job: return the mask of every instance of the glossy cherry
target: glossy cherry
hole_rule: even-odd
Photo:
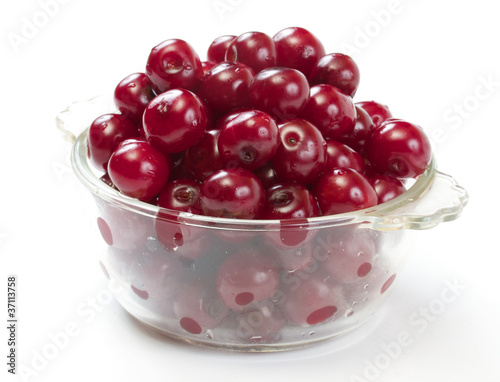
[[[341,141],[360,153],[364,153],[364,149],[365,143],[368,138],[371,134],[375,126],[369,114],[361,107],[355,104],[356,113],[356,117],[355,124],[352,130],[348,131],[341,137]]]
[[[172,89],[161,94],[154,98],[148,105],[144,113],[143,120],[143,128],[148,141],[164,153],[177,153],[183,151],[198,141],[202,136],[207,128],[208,122],[207,112],[204,103],[193,93],[184,89]]]
[[[298,219],[319,216],[319,207],[314,195],[310,192],[308,188],[303,185],[296,183],[280,183],[271,187],[266,190],[266,201],[260,218],[265,219]]]
[[[153,85],[145,73],[133,73],[123,79],[116,87],[114,93],[114,103],[119,109],[121,113],[128,116],[138,124],[142,124],[142,119],[143,113],[147,105],[156,95],[153,89]]]
[[[231,42],[237,37],[233,35],[224,35],[218,37],[213,40],[209,47],[207,51],[207,60],[212,62],[216,64],[225,61],[225,57],[226,51]]]
[[[109,160],[108,165],[108,173],[114,185],[125,195],[144,201],[148,202],[161,191],[167,182],[169,174],[169,164],[165,156],[148,142],[135,140],[131,140],[124,144],[123,143],[114,151]]]
[[[366,158],[378,173],[383,174],[389,174],[396,177],[407,178],[411,178],[416,177],[423,173],[429,164],[432,154],[430,142],[422,128],[415,124],[402,120],[386,121],[380,126],[374,130],[366,144]]]
[[[280,283],[280,278],[278,270],[276,266],[269,257],[260,252],[253,250],[242,250],[232,254],[223,261],[218,270],[216,278],[216,288],[220,297],[229,308],[236,311],[241,311],[258,302],[264,300],[271,298],[276,292]]]
[[[264,189],[258,178],[251,171],[241,168],[232,168],[230,169],[218,170],[208,177],[202,184],[200,190],[200,200],[203,213],[210,216],[221,217],[245,219],[253,219],[258,217],[261,213],[265,198]]]
[[[266,164],[275,154],[278,148],[279,142],[279,134],[278,127],[274,119],[266,113],[258,110],[252,110],[239,113],[222,126],[218,139],[218,150],[223,160],[227,167],[242,167],[250,170],[254,170]]]
[[[266,189],[274,185],[279,182],[275,171],[273,166],[272,161],[270,161],[263,166],[258,169],[253,171],[255,175],[257,175],[263,186],[265,190]]]
[[[283,182],[296,182],[306,185],[313,182],[322,171],[326,162],[326,153],[327,149],[326,142],[321,133],[314,125],[307,121],[302,119],[294,119],[279,126],[280,134],[280,145],[272,161],[278,179]]]
[[[339,53],[332,53],[322,56],[311,72],[310,77],[310,81],[311,85],[324,84],[328,84],[336,87],[342,92],[350,97],[354,97],[360,82],[360,73],[359,68],[353,59],[347,55]]]
[[[236,62],[221,62],[215,66],[204,76],[197,94],[204,100],[210,108],[218,117],[232,110],[240,108],[250,107],[249,87],[254,75],[253,71],[249,67],[242,63]]]
[[[297,117],[307,103],[309,96],[309,86],[306,76],[299,71],[291,68],[269,68],[261,71],[255,76],[250,86],[250,98],[252,107],[266,112],[278,121],[285,121]]]
[[[224,168],[224,164],[218,150],[217,143],[220,132],[219,130],[207,130],[203,135],[199,141],[187,149],[184,154],[184,165],[187,171],[193,175],[198,181],[203,181],[215,171]]]
[[[306,119],[317,127],[327,139],[341,140],[344,135],[351,131],[354,127],[356,119],[356,110],[351,97],[345,95],[339,89],[327,84],[311,86],[309,99],[301,114],[301,118]]]
[[[138,127],[130,119],[123,115],[112,113],[101,115],[95,119],[90,126],[87,137],[88,149],[88,153],[90,161],[95,168],[101,171],[106,170],[108,161],[113,152],[118,146],[124,140],[138,136]]]
[[[317,179],[313,185],[313,193],[316,197],[318,201],[322,215],[331,215],[348,212],[375,206],[377,203],[377,195],[366,177],[355,170],[348,168],[337,168],[326,172]]]
[[[351,168],[363,174],[365,166],[363,157],[359,153],[348,146],[344,144],[337,141],[331,140],[327,140],[327,158],[326,162],[325,169],[342,168]]]
[[[158,196],[157,205],[164,208],[196,214],[200,214],[202,213],[199,201],[199,196],[200,192],[198,183],[193,180],[187,179],[177,179],[167,183]]]
[[[272,38],[266,34],[261,32],[246,32],[233,39],[226,50],[225,57],[225,61],[237,61],[245,64],[251,68],[256,73],[257,73],[264,69],[276,66],[276,50],[274,42]]]
[[[148,58],[146,66],[146,74],[156,88],[158,94],[174,88],[179,88],[196,91],[204,74],[200,58],[192,46],[184,40],[178,39],[169,39],[153,47]]]
[[[393,176],[387,175],[382,175],[378,174],[370,178],[370,182],[374,189],[377,194],[379,204],[386,202],[400,195],[406,191],[404,184],[397,178]]]
[[[392,113],[387,106],[378,102],[372,101],[363,101],[361,102],[356,102],[355,105],[360,107],[364,109],[368,113],[372,120],[375,127],[379,126],[386,120],[392,117]]]
[[[321,57],[325,55],[325,50],[323,45],[320,40],[309,31],[300,27],[289,27],[280,31],[273,36],[276,48],[277,56],[277,65],[283,67],[287,67],[296,69],[301,71],[308,79],[312,70]]]

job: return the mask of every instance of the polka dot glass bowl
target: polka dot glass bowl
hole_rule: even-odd
[[[95,100],[74,104],[58,116],[58,126],[73,142],[72,163],[75,174],[94,197],[97,206],[96,223],[102,236],[102,245],[107,248],[100,262],[106,276],[114,286],[116,300],[136,319],[168,336],[191,343],[229,350],[266,352],[294,349],[339,336],[354,330],[364,323],[378,311],[397,284],[399,275],[419,230],[432,228],[442,222],[457,218],[468,201],[467,193],[449,176],[437,170],[434,158],[426,171],[399,197],[373,208],[338,215],[298,220],[242,220],[206,217],[168,210],[124,196],[100,180],[87,158],[86,129],[80,134],[71,134],[68,130],[81,128],[69,121],[76,116],[96,116]]]

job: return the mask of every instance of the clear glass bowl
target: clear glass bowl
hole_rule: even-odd
[[[107,250],[100,262],[106,276],[114,286],[116,300],[136,319],[168,336],[194,344],[210,346],[227,350],[264,352],[294,349],[348,333],[365,323],[384,303],[394,287],[419,230],[432,228],[442,222],[457,219],[467,202],[468,194],[451,177],[438,171],[434,158],[425,173],[414,182],[403,195],[376,207],[345,214],[299,220],[243,220],[207,217],[163,209],[122,195],[101,181],[87,158],[86,129],[80,135],[75,132],[86,126],[102,111],[100,101],[92,100],[73,104],[58,116],[58,126],[73,143],[72,162],[74,173],[95,198],[97,206],[97,223]],[[224,281],[219,267],[229,258],[259,260],[259,265],[241,266],[228,277],[235,282],[249,279],[252,286],[233,294],[222,292]]]

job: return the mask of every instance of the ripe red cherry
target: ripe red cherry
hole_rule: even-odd
[[[231,42],[237,37],[233,35],[223,35],[215,38],[209,46],[207,53],[207,59],[212,62],[216,64],[225,61],[225,57],[226,51]]]
[[[361,106],[355,105],[356,113],[356,119],[355,124],[352,130],[347,132],[342,138],[341,141],[351,147],[355,150],[363,154],[364,150],[365,143],[368,138],[375,127],[375,126],[370,116]]]
[[[203,182],[200,189],[200,200],[203,213],[210,216],[221,217],[245,219],[252,219],[256,218],[260,215],[264,202],[264,190],[258,178],[251,172],[243,168],[235,168],[216,171]]]
[[[380,126],[386,119],[392,118],[392,114],[387,106],[383,104],[373,101],[363,101],[361,102],[356,102],[355,106],[358,106],[362,108],[368,113],[372,120],[375,127]]]
[[[327,158],[326,162],[325,169],[342,168],[351,168],[363,174],[365,165],[363,157],[359,153],[352,149],[348,146],[342,143],[332,140],[327,140]]]
[[[412,123],[401,120],[395,120],[386,122],[374,130],[366,144],[366,158],[378,173],[383,174],[389,174],[396,177],[407,178],[417,177],[425,171],[432,155],[430,143],[422,128]]]
[[[206,108],[202,101],[193,93],[184,89],[172,89],[161,94],[154,98],[149,104],[144,112],[143,121],[143,127],[147,140],[164,153],[177,153],[183,151],[198,141],[204,133],[207,127],[208,121]]]
[[[279,133],[278,128],[275,122],[267,113],[257,110],[252,110],[240,113],[228,122],[221,126],[220,134],[218,138],[218,150],[223,160],[227,167],[232,167],[239,166],[250,170],[254,170],[266,164],[275,154],[278,148],[279,142]]]
[[[311,85],[323,84],[329,84],[336,87],[345,94],[351,97],[354,97],[360,81],[360,72],[358,67],[354,60],[349,56],[339,53],[325,54],[318,62],[313,69],[310,76],[310,81]]]
[[[327,139],[342,140],[342,137],[354,128],[356,119],[356,111],[352,99],[333,86],[326,84],[311,86],[309,99],[301,114],[301,118],[306,119],[317,127]]]
[[[221,62],[213,67],[204,77],[197,93],[208,105],[213,112],[218,116],[225,114],[232,110],[240,108],[246,108],[250,106],[249,87],[254,75],[252,69],[242,63],[236,62]]]
[[[237,61],[245,64],[251,68],[256,73],[257,73],[264,69],[276,66],[276,50],[273,39],[266,34],[261,32],[246,32],[231,41],[225,53],[225,61]]]
[[[89,128],[87,139],[88,145],[88,153],[90,161],[95,168],[99,170],[106,170],[108,161],[113,152],[121,142],[129,138],[137,137],[138,133],[138,128],[132,121],[123,115],[111,113],[102,115],[96,118],[92,123]]]
[[[303,185],[296,183],[279,183],[266,190],[266,201],[260,219],[298,219],[319,216],[319,209],[318,204],[315,198],[308,188]]]
[[[216,63],[209,61],[203,61],[202,64],[202,66],[204,74],[205,74],[216,65]]]
[[[187,149],[184,154],[184,163],[186,170],[190,172],[198,181],[203,181],[215,171],[223,168],[224,164],[218,150],[217,142],[220,131],[218,130],[208,130],[203,135],[199,141]]]
[[[115,186],[125,195],[144,201],[148,202],[161,191],[167,182],[169,174],[169,165],[165,156],[148,142],[133,140],[121,145],[114,151],[109,160],[108,165],[108,171],[110,178]]]
[[[397,178],[389,175],[382,175],[378,174],[370,178],[370,181],[378,197],[378,204],[386,202],[400,195],[406,191],[404,184]]]
[[[225,259],[219,267],[216,278],[216,288],[220,297],[229,308],[235,311],[241,311],[258,302],[271,298],[276,292],[280,283],[280,279],[278,269],[269,257],[257,251],[251,250],[243,250],[234,253]]]
[[[255,173],[253,174],[257,175],[263,186],[265,190],[266,189],[278,183],[278,179],[276,173],[272,164],[272,160],[263,166],[253,172]]]
[[[158,94],[174,88],[179,88],[196,91],[204,74],[200,58],[192,46],[184,40],[176,39],[169,39],[153,47],[147,61],[146,68],[146,74],[157,89]]]
[[[267,343],[275,341],[279,338],[280,330],[286,325],[286,320],[283,314],[269,302],[269,304],[264,304],[248,311],[240,313],[237,317],[238,327],[237,325],[236,333],[238,337],[247,343]]]
[[[304,28],[296,27],[290,27],[279,31],[273,38],[276,47],[277,57],[277,66],[293,68],[299,70],[308,78],[312,70],[321,57],[325,55],[325,50],[322,43],[310,32]]]
[[[326,160],[326,155],[327,148],[326,143],[320,131],[312,124],[302,119],[294,119],[279,126],[280,134],[280,145],[272,161],[278,179],[283,182],[297,182],[306,185],[314,181],[323,170]]]
[[[306,77],[300,71],[290,68],[270,68],[260,71],[254,78],[250,86],[250,98],[252,107],[264,111],[269,114],[278,121],[285,121],[297,117],[308,101],[309,95],[309,85]]]
[[[377,203],[377,195],[366,177],[355,170],[348,168],[339,168],[323,173],[315,182],[313,186],[313,193],[316,197],[318,201],[322,215],[331,215],[348,212],[375,206]]]
[[[199,184],[193,180],[187,179],[179,179],[168,182],[167,184],[158,195],[157,205],[164,208],[196,214],[201,214],[201,208],[199,202]]]
[[[114,101],[121,113],[128,116],[138,124],[142,124],[142,115],[147,105],[156,95],[153,90],[153,85],[145,73],[134,73],[124,78],[116,87],[114,93]]]

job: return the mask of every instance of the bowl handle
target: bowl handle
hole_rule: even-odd
[[[386,230],[407,229],[420,230],[432,228],[443,222],[454,220],[460,216],[469,199],[467,191],[457,183],[453,177],[439,171],[435,170],[426,191],[422,193],[418,199],[412,200],[408,199],[402,204],[400,208],[396,208],[385,216],[380,216],[371,222],[373,228],[386,231]]]
[[[112,112],[116,112],[116,107],[110,102],[109,98],[102,96],[95,96],[94,98],[74,102],[70,104],[56,116],[56,127],[62,134],[62,138],[66,141],[72,144],[75,142],[77,137],[91,124],[94,119],[103,114]]]

